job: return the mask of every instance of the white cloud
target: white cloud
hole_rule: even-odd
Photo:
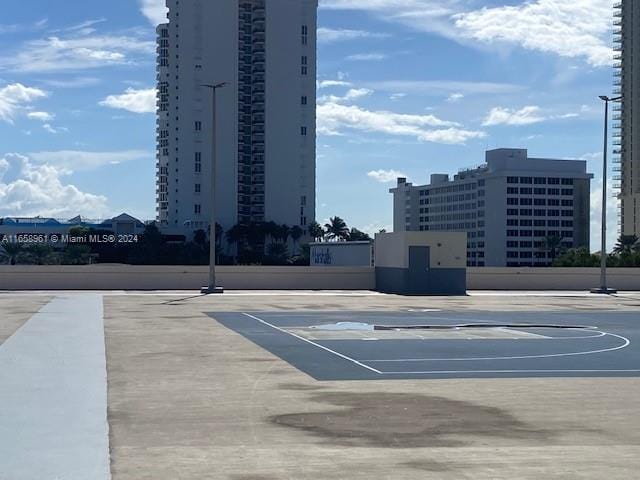
[[[41,111],[32,111],[27,114],[27,117],[30,119],[46,122],[48,122],[54,119],[55,115],[52,114],[47,112]]]
[[[346,59],[352,61],[381,61],[389,57],[385,54],[372,52],[373,53],[367,53],[355,54],[347,56]]]
[[[317,82],[317,88],[320,89],[336,87],[345,87],[353,85],[349,82],[342,80],[321,80]]]
[[[74,185],[63,183],[63,177],[70,172],[50,165],[36,165],[28,157],[16,154],[7,154],[0,162],[0,216],[37,216],[68,217],[79,214],[95,218],[102,217],[108,213],[106,197],[83,192]],[[13,172],[12,178],[5,178]]]
[[[154,153],[143,150],[134,150],[107,152],[94,152],[70,150],[63,150],[61,151],[46,151],[33,153],[29,154],[30,158],[37,163],[44,164],[69,172],[93,170],[101,167],[133,161],[148,160],[154,158]]]
[[[381,183],[388,183],[396,181],[400,177],[408,177],[404,173],[394,170],[385,170],[381,169],[379,170],[369,171],[367,174],[368,177],[373,179]]]
[[[344,96],[339,96],[333,95],[323,96],[318,98],[318,103],[324,104],[325,103],[348,103],[359,99],[365,97],[369,96],[374,93],[372,90],[364,88],[360,88],[358,89],[349,89]]]
[[[470,139],[485,137],[483,132],[463,130],[458,123],[442,120],[432,115],[422,115],[402,114],[385,111],[371,111],[352,105],[344,105],[333,102],[318,105],[318,133],[326,135],[342,135],[345,130],[354,130],[391,135],[413,137],[420,141],[451,144],[461,144]]]
[[[63,78],[43,80],[44,84],[59,88],[80,88],[92,86],[99,84],[101,82],[100,79],[93,77],[76,77],[74,78]]]
[[[100,102],[100,105],[116,109],[121,109],[136,113],[154,113],[156,110],[156,88],[138,90],[130,88],[128,88],[124,94],[116,95],[110,95],[104,100]]]
[[[394,101],[401,99],[407,96],[407,94],[405,93],[394,93],[390,95],[390,99]]]
[[[368,11],[387,21],[399,23],[419,31],[435,33],[450,39],[472,45],[479,41],[489,45],[498,43],[515,45],[528,49],[571,58],[581,58],[595,66],[609,66],[612,61],[612,51],[610,45],[611,17],[611,2],[606,0],[536,0],[522,1],[517,5],[476,8],[479,2],[470,0],[349,0],[320,0],[321,8],[335,10],[361,10]]]
[[[518,110],[500,107],[494,107],[488,114],[483,123],[484,126],[507,125],[516,126],[529,125],[551,120],[561,120],[572,119],[580,117],[580,113],[572,112],[561,114],[544,114],[541,108],[537,106],[526,106]]]
[[[385,81],[364,82],[364,86],[376,90],[380,90],[392,92],[402,91],[416,95],[437,95],[455,93],[459,93],[467,95],[474,94],[494,94],[515,93],[523,90],[524,87],[512,84],[485,82],[467,82],[443,80],[433,81],[418,81],[391,80]]]
[[[319,27],[317,33],[319,43],[333,43],[343,41],[354,40],[366,38],[385,38],[389,36],[387,34],[370,32],[361,30],[343,29],[334,29],[323,27]]]
[[[142,12],[149,20],[153,26],[157,26],[159,24],[168,22],[167,15],[168,11],[165,5],[165,0],[139,0],[140,6]]]
[[[499,107],[493,107],[483,122],[483,126],[510,125],[515,126],[528,125],[541,122],[545,120],[545,117],[541,115],[541,109],[537,106],[526,106],[519,110]]]
[[[49,133],[53,134],[57,134],[63,132],[68,132],[68,128],[64,127],[54,127],[50,124],[49,123],[45,123],[44,125],[43,123],[43,129]]]
[[[136,64],[151,59],[155,50],[155,42],[132,36],[120,35],[96,35],[92,36],[72,36],[64,38],[54,36],[43,39],[26,42],[16,53],[6,56],[0,57],[0,69],[25,73],[42,72],[49,72],[92,69],[115,65],[125,65]]]
[[[20,83],[16,83],[0,88],[0,119],[11,124],[17,114],[25,109],[30,104],[39,99],[48,96],[47,92],[37,88],[27,87]]]
[[[447,99],[448,102],[452,103],[456,103],[463,99],[465,96],[465,95],[459,92],[455,92],[455,93],[450,94],[448,98]]]
[[[608,35],[611,29],[611,2],[602,0],[538,0],[525,2],[515,6],[502,6],[482,9],[456,15],[455,24],[462,34],[472,39],[487,42],[502,42],[518,45],[524,48],[558,55],[571,58],[583,57],[593,66],[610,66],[612,62],[612,50],[609,44]]]

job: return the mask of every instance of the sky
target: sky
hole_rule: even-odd
[[[336,214],[363,231],[392,230],[392,197],[388,192],[398,176],[406,176],[415,184],[426,184],[431,173],[451,173],[483,163],[485,150],[502,147],[527,148],[531,156],[588,160],[589,171],[595,174],[592,190],[592,250],[599,250],[603,108],[598,96],[612,92],[612,0],[531,0],[527,1],[433,0],[320,0],[318,41],[318,149],[317,219],[321,223]],[[163,0],[112,0],[105,2],[65,0],[64,7],[48,0],[34,0],[5,4],[0,22],[0,216],[40,216],[106,218],[125,212],[147,221],[155,218],[155,27],[164,17]],[[617,235],[616,200],[611,196],[608,209],[610,245]]]

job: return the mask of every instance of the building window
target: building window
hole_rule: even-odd
[[[302,96],[301,99],[301,104],[303,105],[307,105],[308,103],[308,97],[306,96]]]
[[[201,184],[195,184],[195,193],[201,193]]]
[[[199,204],[195,204],[194,207],[194,214],[198,215],[201,214],[201,205]]]
[[[200,121],[196,121],[195,124],[195,130],[197,131],[201,131],[202,129],[202,122]]]
[[[301,59],[301,74],[303,75],[307,75],[308,73],[308,57],[306,56],[302,56]]]
[[[301,134],[302,136],[306,136],[307,134],[307,128],[306,126],[302,126],[301,129]]]
[[[195,155],[195,173],[201,173],[202,171],[202,156],[201,152],[196,152]]]
[[[307,45],[308,43],[308,26],[306,25],[302,25],[301,30],[301,41],[302,45]]]

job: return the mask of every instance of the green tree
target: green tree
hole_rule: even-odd
[[[317,241],[323,238],[325,234],[325,232],[322,226],[315,221],[313,221],[309,226],[309,233],[312,238],[316,241]]]
[[[0,245],[0,258],[2,258],[9,262],[10,265],[16,265],[23,254],[25,250],[24,245],[20,243],[16,243],[2,242]]]
[[[290,235],[293,241],[294,245],[294,253],[298,252],[297,251],[297,246],[299,239],[303,236],[304,232],[302,228],[301,227],[296,225],[291,228]]]
[[[291,232],[291,228],[287,225],[284,224],[279,226],[278,233],[278,237],[281,242],[285,244],[287,243],[289,237]]]
[[[193,243],[197,245],[202,248],[206,248],[205,247],[207,243],[207,234],[204,230],[200,229],[194,232],[193,241]]]
[[[329,222],[325,224],[326,233],[328,238],[332,240],[348,240],[350,231],[346,223],[342,218],[336,216],[329,219]]]
[[[85,265],[91,263],[91,250],[90,246],[86,245],[67,245],[62,254],[62,263],[66,265]]]
[[[287,246],[283,243],[270,243],[267,249],[267,254],[263,260],[263,264],[268,265],[285,265],[289,259],[289,255]]]
[[[226,232],[226,239],[230,246],[234,245],[238,245],[242,241],[246,234],[246,226],[237,224],[232,227]]]
[[[349,234],[349,241],[370,241],[372,240],[370,236],[366,233],[361,231],[356,228],[352,228]]]
[[[543,252],[547,254],[552,261],[563,251],[562,244],[563,239],[558,236],[549,236],[545,238],[545,239],[541,248]]]
[[[618,255],[623,254],[630,254],[640,249],[640,239],[635,235],[621,235],[618,240],[618,242],[614,248],[613,253]]]
[[[582,247],[577,249],[571,249],[564,252],[555,259],[553,263],[553,267],[596,267],[600,265],[600,259],[599,255],[591,254],[587,248]]]
[[[46,265],[52,263],[54,259],[54,252],[52,247],[48,245],[42,244],[34,244],[28,246],[25,250],[26,254],[29,259],[31,263],[38,265]]]

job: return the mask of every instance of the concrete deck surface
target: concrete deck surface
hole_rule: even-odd
[[[160,294],[111,293],[103,295],[108,382],[108,407],[112,478],[116,480],[226,479],[230,480],[447,479],[634,479],[640,467],[640,378],[594,378],[419,380],[318,382],[208,317],[207,311],[296,311],[300,310],[387,311],[439,309],[450,311],[637,311],[640,322],[640,294],[603,297],[575,293],[538,295],[489,293],[464,298],[398,297],[361,292],[334,294],[330,292],[315,293],[235,292],[221,296],[199,297],[191,292],[167,292]],[[47,301],[48,292],[37,294],[0,295],[0,313],[21,309],[22,302]],[[0,327],[9,317],[0,314]]]

